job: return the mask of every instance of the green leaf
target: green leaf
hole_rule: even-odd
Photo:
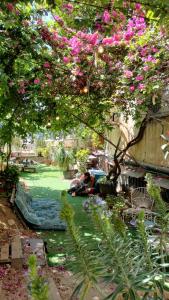
[[[123,292],[124,286],[122,283],[121,285],[117,286],[116,290],[104,299],[105,300],[115,300],[117,296]]]
[[[73,292],[73,294],[71,296],[70,300],[73,300],[75,296],[77,296],[78,295],[80,291],[83,286],[85,280],[84,280],[80,282]]]

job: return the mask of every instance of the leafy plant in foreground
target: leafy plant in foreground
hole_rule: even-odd
[[[80,278],[80,282],[74,292],[72,296],[72,297],[78,293],[80,292],[81,296],[80,295],[80,300],[85,299],[86,296],[90,288],[94,286],[97,288],[96,284],[101,274],[100,269],[101,271],[101,266],[99,261],[92,253],[88,251],[86,243],[85,243],[81,237],[80,231],[79,230],[76,226],[74,222],[74,213],[73,209],[70,204],[66,201],[66,192],[62,192],[62,198],[64,205],[61,215],[63,219],[67,222],[68,227],[68,231],[70,236],[71,243],[69,245],[69,251],[72,250],[70,251],[74,254],[76,261],[76,269],[75,269]]]
[[[138,215],[136,236],[134,237],[131,231],[119,217],[116,213],[103,210],[103,208],[95,205],[91,205],[90,214],[95,227],[97,236],[101,242],[99,242],[98,247],[93,253],[91,245],[93,241],[86,243],[79,230],[76,226],[73,219],[74,212],[70,204],[66,200],[66,195],[64,192],[62,196],[64,204],[62,215],[68,226],[71,248],[76,259],[73,262],[74,271],[78,273],[81,279],[80,283],[77,287],[74,294],[80,293],[80,299],[86,299],[87,291],[93,286],[99,290],[100,281],[113,285],[113,292],[104,296],[102,291],[102,299],[146,300],[165,299],[165,292],[168,288],[167,277],[167,273],[165,267],[167,256],[164,251],[164,247],[162,253],[160,243],[154,244],[150,242],[151,233],[146,229],[144,221],[144,213],[142,210]],[[165,223],[166,215],[163,213],[160,225],[163,231],[162,223]],[[164,234],[162,240],[164,245],[168,242]]]
[[[30,285],[29,286],[31,295],[33,300],[48,300],[48,285],[46,281],[43,277],[38,274],[37,269],[37,262],[36,257],[35,255],[31,255],[29,258],[28,263],[30,273],[29,274]]]

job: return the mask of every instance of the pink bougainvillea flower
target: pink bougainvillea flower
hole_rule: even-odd
[[[120,11],[119,17],[121,21],[124,21],[126,19],[125,15],[121,12]]]
[[[114,41],[113,37],[108,37],[110,38],[105,38],[102,40],[102,44],[105,45],[112,45]]]
[[[18,94],[25,94],[25,90],[26,89],[22,88],[17,90],[18,92]]]
[[[57,23],[61,25],[65,24],[63,23],[65,22],[61,19],[63,18],[58,17],[60,16],[55,15],[54,18]]]
[[[86,40],[94,46],[98,44],[99,40],[98,37],[98,33],[97,32],[95,33],[86,35]]]
[[[39,84],[40,83],[40,79],[38,78],[37,77],[34,81],[34,84]]]
[[[6,6],[8,10],[12,12],[15,8],[12,3],[7,3]]]
[[[145,101],[142,99],[138,99],[136,100],[137,104],[141,104]]]
[[[145,87],[145,85],[141,83],[139,83],[138,88],[141,92]]]
[[[38,19],[37,21],[37,25],[43,25],[43,23],[42,19]]]
[[[73,37],[69,40],[69,45],[70,45],[72,49],[71,54],[73,55],[77,55],[79,54],[81,50],[83,45],[81,41],[75,36]]]
[[[147,62],[151,62],[155,63],[156,61],[156,60],[153,56],[149,55],[147,55],[149,56],[145,58],[146,63]]]
[[[47,60],[43,65],[45,68],[50,68],[51,65],[50,64]]]
[[[52,79],[52,75],[50,74],[46,74],[46,77],[51,80]]]
[[[70,62],[70,58],[66,57],[63,57],[63,60],[65,64],[68,64]]]
[[[137,75],[135,79],[138,81],[141,81],[145,78],[141,75]]]
[[[125,70],[124,72],[124,76],[127,78],[131,78],[133,76],[133,72],[129,70]]]
[[[20,81],[19,84],[20,87],[24,87],[25,85],[25,81]]]
[[[130,90],[132,93],[135,89],[135,87],[134,86],[130,86]]]
[[[112,15],[114,18],[118,17],[118,13],[114,10],[112,11]]]
[[[103,28],[101,24],[100,23],[96,23],[95,26],[96,30],[101,31],[103,30]]]
[[[138,10],[142,9],[141,8],[141,4],[140,3],[136,3],[135,5],[135,9]]]
[[[126,41],[130,41],[134,35],[134,32],[132,31],[128,31],[124,34],[124,38]]]
[[[149,68],[146,64],[143,68],[144,71],[148,71],[149,69]]]
[[[102,21],[107,24],[110,23],[111,19],[110,12],[109,14],[108,10],[105,10],[102,17]]]
[[[153,54],[154,53],[158,52],[158,49],[154,47],[152,49]]]
[[[54,31],[52,34],[52,40],[54,41],[58,40],[59,37],[57,31]]]
[[[61,37],[61,41],[66,44],[68,44],[69,41],[67,37]]]
[[[63,4],[63,9],[64,9],[69,13],[73,12],[74,7],[73,6],[71,3],[66,3],[68,4]]]
[[[140,52],[141,56],[143,56],[143,57],[147,55],[147,50],[148,49],[144,48],[143,49],[142,48]]]

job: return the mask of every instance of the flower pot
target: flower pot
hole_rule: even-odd
[[[74,169],[76,170],[69,170],[63,171],[64,179],[73,179],[78,170]]]
[[[109,194],[115,194],[116,192],[116,188],[113,182],[110,182],[106,183],[99,183],[99,185],[100,193],[104,195]]]

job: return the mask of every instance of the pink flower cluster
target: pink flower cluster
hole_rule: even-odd
[[[34,84],[38,84],[36,85],[40,84],[40,80],[41,79],[38,78],[34,79]]]
[[[107,11],[109,10],[105,10],[102,17],[102,21],[107,24],[111,22],[111,17],[109,12]]]
[[[124,76],[127,78],[131,78],[133,76],[133,72],[129,70],[125,70],[124,72]]]
[[[72,13],[74,8],[72,4],[70,3],[66,3],[68,4],[63,4],[63,9],[69,13]]]
[[[124,40],[129,41],[132,39],[135,34],[142,35],[144,34],[146,27],[145,19],[142,17],[133,16],[128,22],[127,26],[127,30],[124,34]]]
[[[111,37],[104,38],[102,41],[103,46],[104,45],[113,46],[118,45],[122,38],[122,37],[121,35],[117,33],[118,34],[115,34]]]
[[[64,25],[64,22],[61,17],[60,17],[56,15],[55,14],[54,18],[56,22],[62,26]]]
[[[9,11],[13,12],[15,9],[14,5],[11,3],[7,3],[6,6]]]

